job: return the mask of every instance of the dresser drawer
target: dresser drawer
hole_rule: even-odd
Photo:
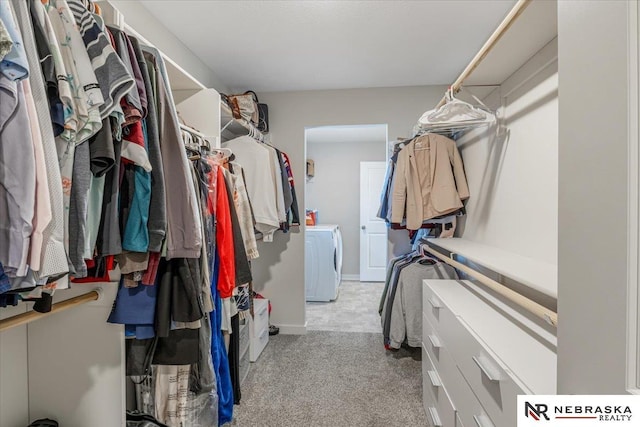
[[[435,329],[426,318],[423,314],[422,339],[423,346],[427,351],[437,370],[440,370],[441,353],[444,346],[443,340]]]
[[[529,394],[514,382],[512,375],[475,334],[467,324],[460,318],[445,312],[442,320],[446,325],[442,332],[444,342],[449,343],[449,349],[460,371],[485,410],[498,427],[514,426],[516,422],[516,406],[518,394]],[[487,419],[484,425],[491,426]],[[464,424],[469,422],[463,419]]]
[[[264,299],[254,299],[253,331],[252,332],[257,336],[261,334],[263,330],[268,329],[269,324],[268,307],[268,300]]]
[[[451,363],[444,363],[446,371],[441,374],[441,378],[448,378],[443,382],[456,410],[456,427],[466,426],[467,427],[514,427],[515,423],[502,426],[494,424],[482,405],[471,389],[458,368]]]
[[[268,327],[256,335],[252,335],[250,339],[250,361],[253,362],[257,361],[258,358],[268,343],[269,339],[269,329]]]
[[[446,427],[455,427],[455,410],[452,402],[437,371],[433,365],[424,347],[423,346],[422,351],[423,398],[423,404],[429,420],[433,425],[437,425],[435,421],[439,421],[441,426]]]
[[[447,309],[447,308],[440,299],[431,288],[427,285],[425,280],[423,283],[423,293],[422,291],[423,299],[422,305],[423,309],[423,314],[434,328],[438,329],[440,322],[441,313]]]

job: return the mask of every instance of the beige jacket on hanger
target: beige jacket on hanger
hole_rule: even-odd
[[[392,214],[391,223],[401,223],[406,214],[406,228],[412,230],[419,229],[424,221],[433,218],[453,212],[463,207],[462,200],[469,198],[469,191],[461,157],[454,141],[446,137],[435,134],[426,134],[415,139],[399,152],[393,188]]]

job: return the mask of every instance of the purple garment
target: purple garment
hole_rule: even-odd
[[[141,110],[142,114],[142,118],[146,118],[148,109],[148,101],[146,93],[146,89],[142,71],[139,64],[137,56],[131,41],[128,35],[124,34],[124,38],[126,42],[126,47],[128,52],[131,65],[139,97]]]

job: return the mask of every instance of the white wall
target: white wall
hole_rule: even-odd
[[[464,238],[555,265],[557,261],[558,161],[558,83],[557,40],[554,40],[525,64],[485,100],[491,108],[499,108],[499,115],[509,132],[502,136],[496,136],[496,127],[468,133],[457,143],[464,161],[471,196],[467,204],[467,215],[459,231]]]
[[[124,326],[107,324],[106,319],[110,313],[117,288],[117,283],[75,285],[72,290],[58,291],[54,297],[54,303],[87,292],[100,286],[104,292],[100,300],[77,306],[30,323],[0,332],[0,427],[24,427],[36,419],[49,417],[68,427],[83,427],[88,425],[104,427],[123,425],[125,412],[124,397],[125,368],[124,361]],[[26,311],[33,303],[21,303],[16,307],[0,309],[0,318],[7,318]]]
[[[627,226],[628,198],[628,95],[630,90],[628,72],[629,2],[559,2],[559,84],[561,91],[559,110],[560,119],[559,192],[559,273],[558,392],[565,394],[622,394],[626,391],[627,318],[628,230]]]
[[[274,145],[290,155],[296,180],[299,203],[302,210],[305,205],[305,197],[301,181],[305,177],[304,127],[335,125],[388,124],[389,139],[410,136],[413,126],[423,112],[434,107],[445,91],[445,86],[422,86],[418,87],[380,88],[348,90],[260,93],[260,99],[269,105],[271,134]],[[281,332],[303,333],[305,329],[304,272],[304,237],[301,231],[285,234],[277,233],[274,243],[260,243],[261,256],[253,265],[255,288],[264,288],[264,294],[272,299],[271,323],[281,326]],[[401,240],[403,245],[394,245],[393,251],[407,251],[407,240],[404,233],[400,239],[396,233],[390,233],[390,238]]]
[[[29,425],[28,365],[27,342],[27,326],[22,325],[0,333],[0,426],[15,427]],[[0,308],[0,320],[26,312],[26,303],[15,307]]]
[[[307,208],[318,209],[320,222],[324,224],[336,224],[340,225],[343,238],[343,275],[359,275],[360,214],[359,196],[360,192],[360,161],[386,161],[386,141],[384,135],[381,140],[367,142],[329,143],[325,142],[307,143],[307,157],[315,161],[315,176],[307,181],[306,190],[307,197],[306,202]]]

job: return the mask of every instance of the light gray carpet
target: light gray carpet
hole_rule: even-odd
[[[351,332],[362,332],[381,333],[380,318],[377,310],[385,283],[367,282],[350,282],[346,281],[341,284],[338,298],[334,301],[326,303],[322,302],[307,302],[306,309],[307,330],[317,330]]]
[[[342,426],[357,427],[422,426],[428,424],[421,402],[421,364],[418,353],[409,353],[406,349],[392,354],[384,349],[381,334],[319,331],[311,331],[302,336],[284,335],[273,336],[257,363],[252,363],[249,375],[242,388],[242,401],[235,409],[235,426],[302,427]]]

